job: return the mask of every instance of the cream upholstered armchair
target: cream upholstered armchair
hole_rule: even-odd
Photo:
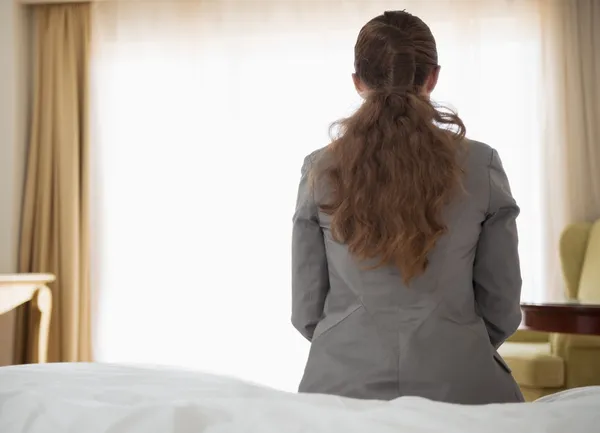
[[[528,401],[566,389],[592,385],[600,385],[600,337],[595,336],[545,333],[519,330],[498,350],[511,369],[525,396]],[[581,302],[600,304],[600,219],[594,223],[583,223],[570,225],[563,232],[560,244],[560,253],[562,269],[566,285],[568,300],[577,300]]]

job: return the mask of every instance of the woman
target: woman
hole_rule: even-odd
[[[322,393],[358,398],[388,400],[403,396],[418,396],[451,403],[474,404],[524,401],[518,387],[496,349],[518,328],[521,318],[519,302],[521,285],[515,220],[519,212],[497,153],[487,145],[465,139],[465,127],[457,115],[436,109],[428,99],[440,74],[434,37],[425,22],[407,12],[385,12],[367,23],[360,32],[355,48],[354,83],[364,102],[354,115],[340,122],[340,135],[328,146],[308,156],[304,163],[293,227],[293,302],[292,323],[312,344],[299,392]]]

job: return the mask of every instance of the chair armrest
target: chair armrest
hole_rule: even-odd
[[[518,329],[512,336],[507,339],[507,342],[520,343],[548,343],[550,340],[550,334],[545,332],[540,332],[528,330]]]
[[[562,358],[565,363],[565,384],[568,389],[577,387],[588,386],[596,386],[600,385],[600,336],[565,334],[551,334],[550,338],[552,353]]]
[[[567,226],[564,230],[561,235],[559,246],[560,258],[563,276],[565,281],[569,299],[577,299],[582,267],[584,262],[590,233],[592,227],[592,223],[578,223]]]
[[[553,333],[550,337],[553,353],[560,356],[569,350],[577,348],[578,349],[589,349],[593,350],[595,349],[600,350],[600,336],[588,335],[565,334]]]

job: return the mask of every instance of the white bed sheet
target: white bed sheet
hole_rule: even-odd
[[[461,406],[438,403],[419,398],[407,397],[392,402],[360,401],[329,396],[289,394],[241,382],[237,380],[192,372],[162,368],[146,368],[99,364],[50,364],[0,368],[0,433],[275,433],[440,433],[535,433],[539,432],[600,433],[600,387],[585,388],[560,394],[544,402],[481,406]]]

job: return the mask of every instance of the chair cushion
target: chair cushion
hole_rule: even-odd
[[[593,225],[589,234],[587,249],[582,267],[577,297],[581,302],[596,303],[600,303],[600,220]]]
[[[564,361],[561,357],[551,354],[551,343],[530,343],[506,342],[500,347],[499,352],[511,369],[515,379],[520,386],[543,388],[556,388],[564,385],[565,375],[565,370]]]

